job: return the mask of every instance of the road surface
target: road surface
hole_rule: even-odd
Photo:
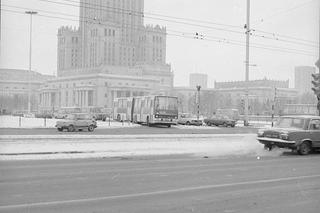
[[[72,212],[76,213],[85,212],[128,212],[132,213],[151,212],[167,213],[204,212],[223,212],[230,213],[235,212],[252,213],[263,212],[318,213],[320,208],[320,154],[301,156],[289,153],[280,156],[266,157],[251,157],[239,156],[216,158],[193,157],[185,155],[181,156],[147,157],[103,159],[28,161],[0,161],[0,212],[30,212],[34,213],[57,212]]]
[[[56,128],[0,128],[0,135],[57,135],[64,134],[62,135],[75,134],[103,135],[108,135],[147,134],[232,134],[237,133],[235,134],[248,133],[257,133],[257,128],[251,127],[237,127],[233,128],[219,127],[210,127],[202,126],[204,127],[186,126],[182,126],[173,126],[170,128],[162,126],[150,127],[143,126],[131,127],[126,127],[126,126],[119,128],[99,128],[99,127],[92,132],[85,131],[81,132],[58,132]]]

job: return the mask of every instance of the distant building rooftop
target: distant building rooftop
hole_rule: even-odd
[[[247,86],[251,88],[252,87],[268,87],[285,88],[289,88],[289,80],[284,81],[276,80],[271,80],[264,78],[266,79],[258,80],[252,80],[248,82],[244,81],[240,81],[222,82],[215,82],[215,84],[214,88],[217,89],[238,88],[243,88]]]
[[[36,82],[34,81],[41,82],[55,78],[55,76],[51,75],[44,75],[34,71],[29,72],[28,70],[14,69],[0,69],[0,81],[16,81],[20,82],[31,81]]]

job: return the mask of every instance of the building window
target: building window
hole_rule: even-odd
[[[88,106],[93,106],[93,91],[88,91]]]
[[[121,97],[121,91],[117,91],[117,97]]]
[[[66,91],[65,94],[65,106],[68,106],[68,91]]]

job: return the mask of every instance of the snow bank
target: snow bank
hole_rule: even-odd
[[[59,119],[54,119],[34,118],[30,118],[14,116],[0,116],[0,128],[55,128],[56,123]],[[138,126],[138,125],[127,122],[122,122],[124,123],[113,121],[112,119],[109,123],[108,119],[107,121],[97,121],[98,128],[114,128],[129,127],[133,127]]]
[[[1,137],[0,150],[0,160],[38,159],[80,158],[103,157],[125,157],[130,156],[153,155],[190,154],[205,156],[246,155],[262,156],[265,152],[262,145],[257,142],[254,134],[237,134],[233,135],[145,135],[115,136],[101,136],[91,137],[81,135],[71,138],[66,137],[44,138],[48,136],[44,136],[25,138],[14,136]]]

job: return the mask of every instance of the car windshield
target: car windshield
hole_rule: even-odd
[[[70,120],[74,120],[76,116],[73,114],[68,114],[66,117],[66,119]]]
[[[174,114],[172,115],[178,114],[178,105],[177,98],[173,97],[161,96],[157,96],[155,99],[155,110],[157,113],[164,114]]]
[[[304,121],[306,120],[299,118],[280,118],[280,119],[276,124],[275,126],[281,128],[290,128],[303,129],[304,125]]]

